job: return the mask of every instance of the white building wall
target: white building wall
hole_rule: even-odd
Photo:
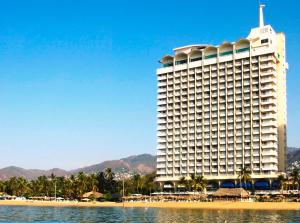
[[[167,56],[162,59],[162,63],[169,66],[157,69],[158,83],[158,123],[157,136],[158,140],[157,181],[175,181],[183,176],[187,177],[192,174],[203,175],[208,179],[236,179],[240,169],[246,166],[250,168],[253,178],[277,177],[278,170],[278,162],[282,162],[278,150],[282,153],[283,148],[279,149],[279,139],[283,147],[286,142],[285,135],[278,136],[279,128],[278,118],[282,126],[281,113],[286,116],[286,112],[278,112],[278,91],[285,92],[278,89],[278,72],[285,77],[285,70],[277,68],[286,62],[278,59],[276,33],[269,25],[264,27],[253,29],[247,39],[243,39],[235,43],[226,43],[217,47],[202,45],[196,45],[175,49],[175,57]]]

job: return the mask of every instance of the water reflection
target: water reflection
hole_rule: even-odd
[[[69,207],[33,207],[11,206],[0,206],[0,222],[82,222],[86,223],[101,222],[117,222],[140,223],[145,222],[154,223],[158,222],[171,223],[183,223],[206,222],[213,223],[218,222],[222,223],[226,221],[227,223],[244,222],[274,222],[278,223],[283,222],[300,222],[300,211],[259,211],[237,210],[213,210],[181,209],[170,209],[148,208],[121,208],[117,207],[109,208],[99,208]]]

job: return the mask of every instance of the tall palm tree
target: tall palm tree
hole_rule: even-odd
[[[33,196],[37,196],[42,194],[38,194],[40,193],[40,187],[38,183],[38,180],[31,180],[30,182],[31,194]]]
[[[95,174],[91,174],[89,177],[89,183],[92,191],[94,191],[94,192],[98,190],[97,185],[98,184],[97,175]]]
[[[199,175],[201,176],[197,176],[193,174],[191,176],[191,181],[192,187],[194,191],[195,192],[204,191],[206,187],[207,183],[207,180],[203,177],[205,176]]]
[[[300,179],[299,170],[297,169],[293,169],[293,170],[290,174],[291,177],[293,181],[293,184],[294,186],[297,185],[297,192],[299,195],[299,189]]]
[[[107,187],[104,189],[111,191],[115,190],[115,179],[114,181],[115,175],[111,168],[106,168],[104,172],[105,187]]]
[[[76,198],[78,197],[77,194],[77,184],[75,175],[72,174],[69,179],[69,181],[70,181],[68,186],[70,187],[69,189],[69,193],[70,191],[72,195],[72,198]]]
[[[11,195],[17,195],[18,190],[18,186],[17,181],[18,181],[16,177],[11,177],[7,182],[7,192]]]
[[[5,192],[6,188],[6,185],[4,181],[0,181],[0,192]]]
[[[78,195],[79,197],[83,197],[82,196],[86,191],[87,193],[87,186],[88,182],[87,181],[87,177],[83,172],[79,172],[76,178],[76,183]]]
[[[279,175],[277,179],[279,188],[281,192],[282,195],[283,192],[283,188],[285,180],[286,180],[284,175],[282,174],[280,175]]]
[[[111,168],[106,168],[104,172],[104,177],[105,175],[106,180],[111,181],[114,179],[115,175],[112,170]]]
[[[19,196],[23,196],[28,192],[29,188],[28,181],[23,177],[19,177],[18,179],[17,177],[16,186],[16,195]]]
[[[60,197],[61,197],[65,196],[66,184],[67,179],[65,177],[61,176],[60,177],[56,177],[56,195]]]
[[[248,183],[251,178],[251,172],[249,168],[250,167],[245,166],[241,168],[239,172],[238,179],[240,179],[240,187],[242,187],[242,183],[246,184],[245,185],[247,191],[247,181]]]
[[[47,177],[43,175],[44,176],[39,176],[37,180],[37,184],[39,188],[38,189],[38,194],[41,195],[45,196],[49,196],[49,186],[50,188],[49,182]]]
[[[186,182],[188,190],[191,191],[192,186],[193,188],[193,183],[195,179],[195,174],[190,174],[189,178],[186,179]]]
[[[195,190],[197,191],[201,191],[201,192],[205,190],[206,189],[207,181],[204,177],[205,176],[200,175],[202,176],[196,176],[195,181]]]
[[[183,176],[179,179],[178,184],[178,186],[184,187],[186,191],[187,187],[187,179]]]
[[[64,184],[64,197],[67,198],[75,198],[75,193],[76,195],[75,189],[75,185],[74,187],[75,182],[73,174],[70,178],[65,179]]]
[[[141,176],[139,174],[135,174],[135,176],[134,174],[132,178],[133,182],[133,183],[136,189],[136,193],[139,193],[139,188],[140,188],[142,183]]]
[[[193,188],[193,189],[195,193],[196,183],[197,185],[196,176],[195,174],[191,174],[190,177],[189,183],[192,188]]]
[[[143,178],[144,178],[143,183],[144,181],[145,193],[147,194],[151,194],[151,192],[153,192],[156,188],[156,181],[155,183],[156,174],[157,173],[153,172],[152,173],[144,175]]]
[[[55,196],[56,194],[57,178],[52,172],[49,178],[48,177],[49,181],[49,187],[51,196]]]

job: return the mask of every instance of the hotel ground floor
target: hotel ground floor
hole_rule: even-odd
[[[252,175],[249,181],[245,182],[241,182],[240,178],[236,175],[219,177],[213,176],[203,176],[207,183],[206,186],[206,191],[210,191],[215,190],[221,188],[238,188],[242,187],[248,190],[278,190],[279,188],[278,175],[282,174],[284,173],[279,173],[281,174],[263,175]],[[182,191],[187,190],[191,191],[192,189],[190,186],[180,185],[179,180],[181,178],[175,177],[160,177],[155,180],[159,183],[161,191],[172,192]],[[186,177],[186,180],[189,181],[190,177]],[[189,187],[191,188],[185,188]]]

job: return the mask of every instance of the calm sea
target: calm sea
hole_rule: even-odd
[[[195,222],[222,223],[226,221],[229,223],[242,222],[270,222],[274,223],[287,222],[293,223],[300,222],[300,211],[249,211],[243,210],[237,211],[221,210],[223,211],[211,210],[206,210],[170,209],[148,208],[126,208],[114,207],[110,208],[88,207],[39,207],[17,206],[0,206],[0,222],[81,222],[87,223],[98,222],[132,222],[136,223],[151,222],[175,223],[180,222],[188,223]]]

